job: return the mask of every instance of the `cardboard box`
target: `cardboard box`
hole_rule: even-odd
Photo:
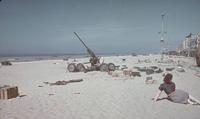
[[[0,88],[0,99],[9,99],[17,97],[19,95],[18,91],[18,87],[16,86],[12,86],[14,87],[8,87]]]

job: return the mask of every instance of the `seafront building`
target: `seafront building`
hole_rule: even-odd
[[[195,54],[196,49],[199,45],[200,47],[200,32],[196,33],[191,33],[187,36],[185,38],[182,43],[178,46],[177,51],[179,54],[180,55],[189,56],[193,57]]]

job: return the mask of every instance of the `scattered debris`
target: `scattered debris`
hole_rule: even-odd
[[[108,71],[108,75],[111,75],[113,77],[119,77],[121,73],[122,75],[122,72],[120,71]]]
[[[116,72],[115,71],[112,75],[112,77],[119,77],[121,75],[119,74]]]
[[[141,77],[141,76],[140,72],[134,72],[131,70],[125,69],[122,71],[108,71],[108,75],[112,75],[110,76],[115,77],[126,76],[131,77],[137,77],[135,76]]]
[[[149,77],[146,77],[145,83],[148,84],[152,84],[156,83],[155,79],[154,81],[152,77],[153,76]]]
[[[65,85],[69,83],[80,82],[84,80],[82,79],[73,79],[75,80],[62,81],[58,81],[54,83],[44,82],[42,83],[47,84],[51,85],[49,86],[56,85]]]
[[[42,82],[45,84],[49,84],[49,82]]]
[[[141,76],[140,72],[131,72],[130,76],[136,77],[135,76],[141,77]]]
[[[2,60],[1,65],[8,66],[12,65],[13,64],[9,61],[3,61]]]
[[[194,75],[200,78],[200,73],[195,73]]]
[[[130,76],[132,71],[133,70],[123,70],[123,75],[126,76]]]
[[[77,62],[78,60],[74,58],[73,61],[73,62]]]
[[[146,77],[146,82],[148,80],[152,80],[152,76],[148,77]]]
[[[156,66],[152,66],[148,67],[133,67],[139,71],[144,72],[146,72],[147,76],[148,75],[155,73],[161,73],[164,71],[162,69]]]
[[[143,60],[138,60],[138,63],[151,63],[151,60],[150,59],[147,59]]]
[[[136,68],[138,71],[145,72],[147,68],[145,67],[133,67]]]
[[[180,64],[176,65],[179,67],[183,67],[184,66]]]
[[[76,92],[78,93],[72,93],[75,94],[80,94],[80,92]]]
[[[50,93],[52,94],[48,94],[49,96],[53,96],[55,94]]]
[[[132,56],[137,56],[137,54],[135,53],[131,53]]]
[[[124,57],[122,60],[123,62],[127,60],[125,59]]]
[[[26,95],[19,95],[20,99],[22,97],[28,96]]]
[[[200,68],[196,66],[189,66],[188,68],[197,72],[200,72]],[[179,66],[182,67],[184,66]]]
[[[70,59],[68,58],[63,58],[63,61],[68,61]]]
[[[171,71],[175,69],[174,67],[170,68],[166,68],[166,71]]]
[[[156,70],[154,69],[158,69],[158,67],[156,66],[150,66],[150,68]]]
[[[161,76],[165,77],[167,73],[163,73],[163,75]]]
[[[160,68],[158,69],[157,69],[153,72],[158,73],[162,73],[164,71]]]
[[[0,90],[2,88],[11,87],[8,85],[2,85],[4,86],[0,86]]]
[[[144,60],[145,63],[151,63],[151,60],[149,59]]]
[[[119,70],[119,67],[121,66],[117,65],[119,66],[115,66],[116,70]]]
[[[122,65],[121,71],[122,70],[127,69],[129,68],[125,65]]]
[[[185,72],[185,70],[181,67],[177,67],[176,71],[181,72]]]
[[[168,59],[164,60],[158,61],[158,63],[162,63],[169,64],[176,63],[171,59]]]
[[[131,76],[135,77],[136,76],[141,77],[141,76],[140,72],[134,72],[131,70],[123,70],[123,74],[126,76],[132,77]]]
[[[146,69],[146,74],[149,75],[154,73],[154,70],[152,69]]]
[[[17,97],[19,95],[18,91],[18,87],[16,86],[11,86],[13,87],[9,86],[6,85],[0,88],[0,99],[9,99]]]

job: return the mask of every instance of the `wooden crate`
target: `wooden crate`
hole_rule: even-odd
[[[14,87],[8,87],[0,88],[0,99],[9,99],[17,97],[19,95],[18,91],[18,87],[16,86],[12,86]]]

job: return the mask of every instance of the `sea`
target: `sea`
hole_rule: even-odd
[[[87,54],[22,54],[18,55],[0,55],[0,59],[1,63],[3,61],[18,62],[24,62],[33,61],[48,60],[65,60],[79,58],[91,57]],[[109,53],[98,53],[100,54],[96,54],[96,55],[101,57],[104,56],[116,56],[121,54]],[[120,55],[124,55],[126,54],[122,54]]]

